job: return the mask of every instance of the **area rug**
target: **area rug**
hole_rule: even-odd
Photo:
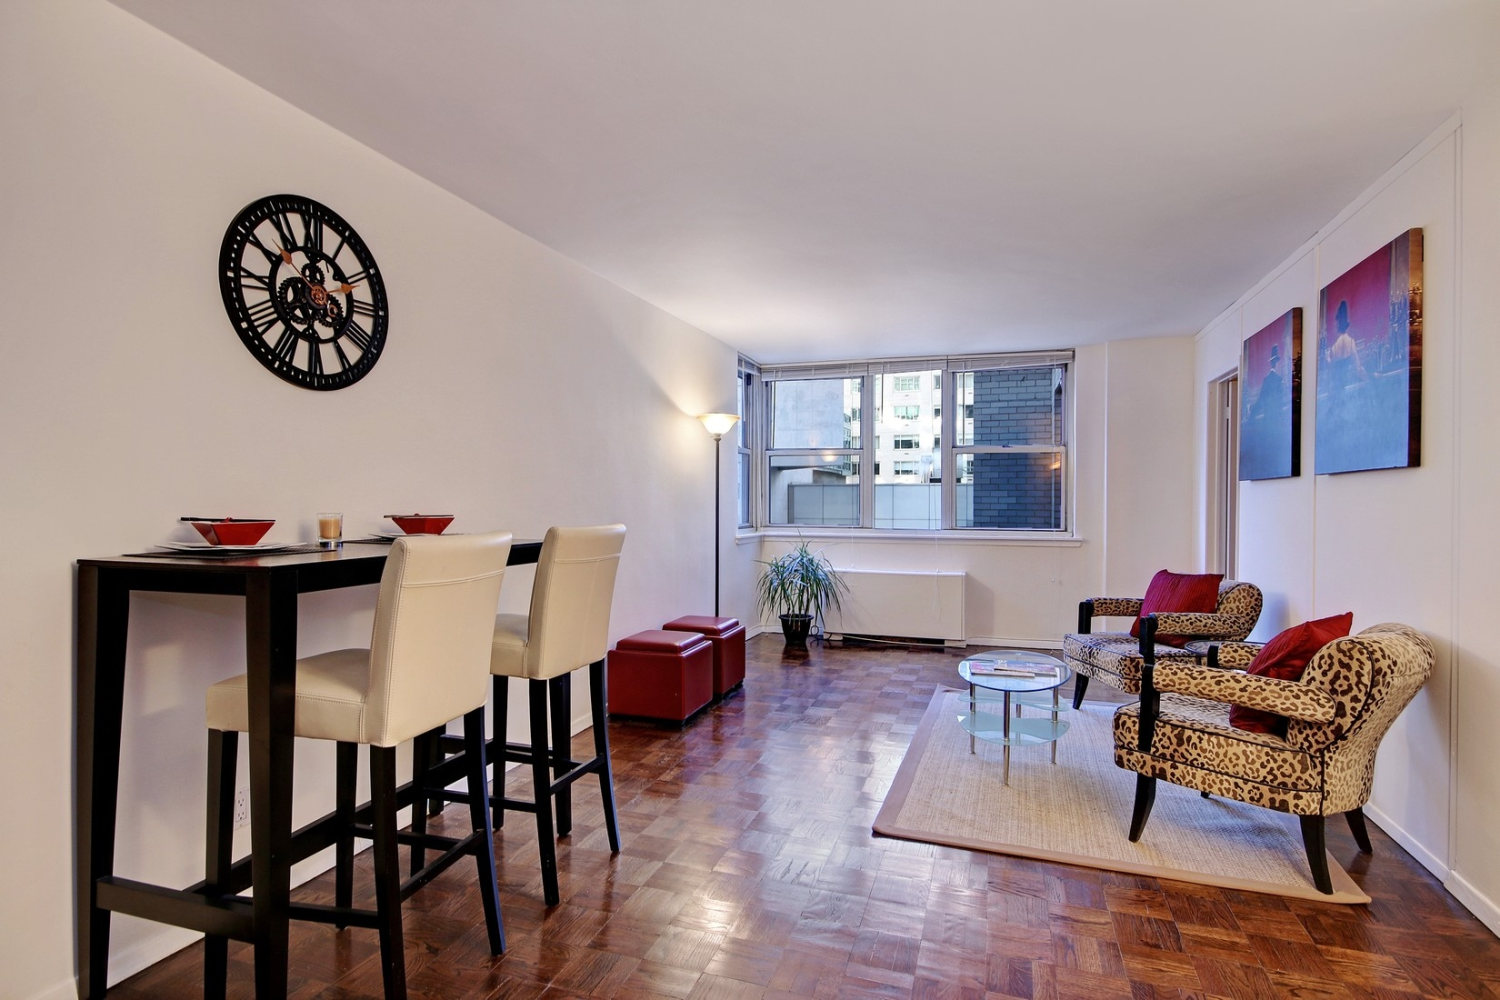
[[[1203,799],[1198,792],[1159,780],[1155,805],[1139,844],[1126,839],[1134,799],[1135,775],[1114,766],[1111,724],[1115,705],[1086,703],[1081,710],[1062,713],[1071,726],[1057,744],[1057,764],[1051,764],[1048,744],[1012,748],[1009,786],[1002,784],[1002,747],[978,739],[971,756],[968,736],[958,720],[968,712],[967,692],[938,690],[927,709],[874,824],[874,832],[886,836],[1231,888],[1340,903],[1366,903],[1370,900],[1330,856],[1333,895],[1319,893],[1310,880],[1297,817],[1216,797]],[[1026,707],[1028,717],[1039,709]]]

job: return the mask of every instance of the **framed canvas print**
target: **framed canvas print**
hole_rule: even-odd
[[[1422,306],[1422,230],[1412,228],[1328,284],[1321,292],[1316,372],[1315,474],[1322,474],[1419,466],[1420,458]]]
[[[1238,476],[1241,481],[1283,478],[1300,475],[1302,310],[1298,306],[1246,339],[1243,345],[1240,369],[1240,410]]]

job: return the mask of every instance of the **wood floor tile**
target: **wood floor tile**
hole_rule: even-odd
[[[1500,998],[1500,942],[1377,827],[1373,856],[1360,855],[1342,823],[1329,824],[1329,847],[1373,898],[1369,906],[1341,906],[875,837],[869,829],[935,689],[954,685],[959,652],[940,649],[815,647],[798,658],[783,658],[779,635],[750,642],[745,689],[680,730],[620,719],[610,725],[622,852],[610,855],[593,778],[574,787],[574,833],[557,841],[562,903],[543,905],[533,816],[507,813],[496,851],[509,952],[490,956],[471,865],[458,865],[410,898],[403,911],[412,998],[499,1000],[894,1000],[978,1000],[1353,997],[1408,1000],[1418,997]],[[381,995],[379,952],[373,932],[294,923],[290,986],[294,1000],[374,1000]],[[109,991],[111,998],[166,1000],[202,996],[202,945],[183,950]],[[230,948],[230,998],[252,998],[253,949],[237,943]],[[331,902],[332,878],[326,874],[295,890],[299,900]],[[434,820],[435,830],[462,835],[467,811],[455,805]],[[372,905],[368,854],[356,861],[356,902]],[[530,798],[529,771],[518,767],[505,778],[511,795]],[[587,732],[576,739],[579,756],[591,746]]]

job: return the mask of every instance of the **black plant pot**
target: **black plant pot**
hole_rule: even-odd
[[[780,619],[785,640],[785,645],[789,648],[796,648],[805,649],[812,625],[812,615],[782,614]]]

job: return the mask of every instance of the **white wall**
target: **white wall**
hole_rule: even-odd
[[[1434,641],[1438,653],[1434,676],[1392,729],[1381,748],[1369,813],[1492,927],[1500,931],[1500,870],[1491,845],[1500,814],[1500,772],[1491,734],[1500,705],[1494,654],[1487,647],[1497,594],[1493,512],[1499,468],[1492,443],[1498,408],[1493,388],[1500,260],[1496,229],[1500,199],[1500,89],[1499,84],[1458,114],[1199,335],[1196,365],[1198,424],[1206,427],[1205,383],[1236,364],[1242,340],[1293,307],[1303,308],[1302,476],[1240,485],[1240,575],[1262,586],[1268,602],[1256,637],[1264,639],[1302,620],[1353,610],[1356,630],[1383,621],[1403,621],[1421,629]],[[1413,226],[1424,229],[1424,298],[1421,467],[1315,477],[1316,353],[1319,289],[1392,239]],[[1199,481],[1207,479],[1200,449]]]
[[[1141,596],[1151,575],[1160,569],[1189,570],[1200,566],[1190,525],[1194,510],[1192,408],[1193,339],[1184,337],[1135,340],[1078,348],[1073,369],[1075,512],[1076,538],[1061,540],[955,539],[923,534],[902,538],[835,529],[803,530],[837,567],[865,569],[913,569],[967,572],[965,622],[971,644],[1057,645],[1075,627],[1078,602],[1092,596]],[[756,558],[771,559],[796,541],[768,535]]]
[[[693,414],[733,406],[735,352],[584,270],[100,0],[30,0],[0,7],[0,299],[6,306],[0,385],[0,513],[9,532],[0,577],[0,757],[12,820],[0,828],[0,851],[11,860],[0,877],[0,996],[72,996],[74,967],[71,826],[73,561],[186,537],[174,520],[184,513],[276,516],[272,539],[310,538],[315,510],[342,508],[351,535],[389,525],[381,515],[406,508],[455,512],[455,530],[506,528],[536,538],[549,524],[624,521],[630,528],[610,629],[615,637],[711,606],[713,448]],[[386,354],[359,385],[332,394],[303,391],[274,378],[242,348],[222,309],[214,270],[226,225],[251,199],[287,190],[330,204],[361,232],[384,272],[393,313]],[[243,668],[243,630],[238,599],[157,596],[137,600],[132,617],[117,870],[132,877],[184,885],[201,877],[204,687]],[[374,588],[304,597],[302,652],[366,640]],[[116,918],[115,977],[155,960],[191,936],[154,924]],[[299,744],[298,818],[322,814],[331,802],[327,747]],[[523,608],[531,575],[517,570],[506,579],[506,603]]]

